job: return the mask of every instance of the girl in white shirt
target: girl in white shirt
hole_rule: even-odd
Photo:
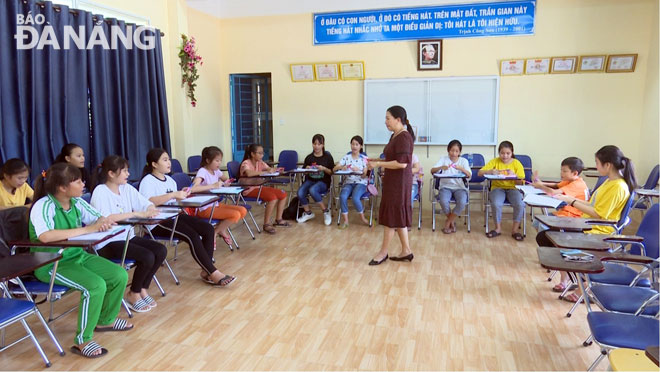
[[[343,170],[349,170],[361,173],[358,175],[348,175],[340,193],[340,204],[343,221],[339,228],[344,229],[348,227],[348,198],[351,197],[354,205],[361,219],[365,224],[369,224],[368,220],[364,217],[364,208],[361,202],[361,198],[365,194],[368,182],[367,173],[368,169],[367,164],[367,157],[363,151],[363,140],[361,136],[357,135],[351,139],[351,152],[344,156],[332,171]]]
[[[460,141],[456,140],[451,140],[447,147],[448,155],[441,158],[431,170],[432,174],[439,172],[446,174],[458,174],[463,173],[467,178],[440,178],[438,190],[439,188],[438,200],[444,213],[448,216],[444,227],[442,231],[447,234],[456,232],[455,220],[462,212],[467,204],[468,196],[467,181],[472,175],[468,160],[460,156],[462,149],[462,145]],[[453,211],[450,209],[450,200],[453,195],[456,204]]]
[[[102,163],[97,175],[98,184],[93,190],[90,204],[105,216],[114,222],[132,218],[150,218],[159,214],[154,205],[132,186],[127,183],[129,175],[127,160],[119,156],[112,155],[105,158]],[[127,299],[128,307],[137,312],[145,312],[156,306],[156,302],[147,292],[154,275],[165,259],[168,251],[165,246],[153,240],[135,236],[133,229],[129,228],[122,233],[96,246],[97,251],[100,256],[110,259],[121,259],[124,251],[125,242],[128,234],[129,242],[125,258],[135,260],[136,266]]]

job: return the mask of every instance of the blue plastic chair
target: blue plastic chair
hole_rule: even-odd
[[[261,203],[261,201],[256,198],[241,196],[246,203],[238,204],[246,208],[251,219],[258,232],[261,233],[261,231],[251,211],[251,205],[246,202],[254,202]],[[227,170],[229,177],[238,180],[240,177],[240,163],[237,161],[231,161],[227,163]]]
[[[183,169],[180,162],[176,159],[172,158],[171,161],[171,168],[170,172],[171,174],[178,173],[182,173],[183,171]]]
[[[515,158],[523,165],[525,177],[525,181],[532,182],[532,161],[530,156],[526,155],[519,154],[515,154]]]
[[[468,183],[468,189],[470,193],[480,193],[482,200],[482,210],[485,210],[485,202],[486,204],[484,186],[486,179],[484,176],[479,176],[478,173],[481,167],[485,166],[485,160],[482,154],[475,153],[467,153],[460,156],[467,159],[470,165],[472,173],[470,180]]]
[[[590,191],[589,195],[593,195],[593,194],[608,178],[608,176],[599,176],[594,186]]]
[[[641,189],[650,190],[655,189],[658,184],[660,177],[660,165],[656,165],[651,171],[647,180]],[[652,203],[651,196],[641,196],[633,203],[633,209],[636,209],[642,211],[646,210]]]
[[[188,156],[187,162],[188,172],[196,172],[201,166],[201,159],[202,161],[201,155],[194,155],[189,157]]]
[[[174,181],[176,182],[178,191],[179,190],[181,190],[186,187],[190,187],[191,185],[191,177],[189,176],[185,173],[173,173],[171,176]]]
[[[282,167],[284,171],[288,171],[296,169],[298,161],[298,153],[294,150],[282,150],[279,155],[277,163],[278,167]],[[279,177],[273,178],[270,182],[276,185],[289,185],[290,188],[288,197],[290,201],[291,196],[294,192],[294,176],[289,176],[287,177]]]

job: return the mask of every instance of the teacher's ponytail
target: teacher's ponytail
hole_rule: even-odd
[[[413,140],[413,143],[416,139],[415,134],[413,129],[408,120],[406,118],[406,123],[405,123],[407,130],[410,134]]]

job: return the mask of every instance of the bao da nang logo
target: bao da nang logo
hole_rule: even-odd
[[[91,49],[98,45],[104,49],[117,49],[120,43],[127,49],[135,47],[139,49],[148,50],[155,48],[154,28],[146,26],[139,26],[134,29],[131,25],[126,26],[125,33],[119,25],[112,25],[108,27],[110,33],[109,38],[101,21],[94,25],[89,36],[84,25],[76,27],[69,25],[63,26],[63,34],[58,38],[52,25],[46,21],[43,14],[38,14],[34,17],[29,11],[27,15],[17,14],[17,26],[15,36],[17,49],[21,50],[30,49],[42,49],[46,46],[50,46],[54,49],[70,49],[74,46],[78,49]]]

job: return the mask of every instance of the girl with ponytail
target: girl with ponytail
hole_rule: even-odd
[[[379,167],[387,169],[382,182],[382,196],[379,211],[379,223],[385,226],[382,246],[377,255],[370,261],[368,265],[379,265],[388,259],[388,246],[396,231],[403,246],[399,257],[389,257],[394,261],[411,261],[414,257],[409,245],[408,234],[408,229],[411,225],[412,217],[411,193],[412,189],[412,156],[415,136],[412,127],[407,118],[407,114],[404,108],[400,106],[391,106],[386,112],[385,126],[394,133],[383,151],[386,160],[376,159],[369,159],[368,168],[373,169]]]

